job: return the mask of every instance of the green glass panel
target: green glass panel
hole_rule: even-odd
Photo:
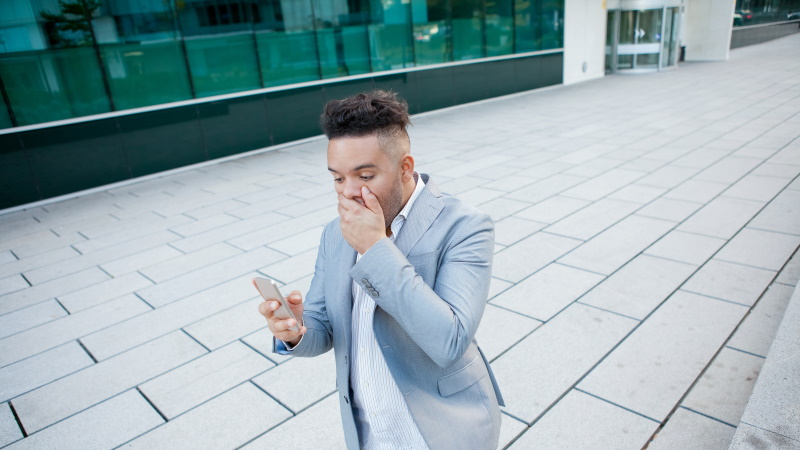
[[[414,24],[414,48],[416,63],[418,66],[443,63],[450,61],[450,52],[448,48],[448,42],[446,34],[447,27],[445,21],[439,21],[420,24]]]
[[[0,105],[0,129],[9,128],[13,126],[13,124],[9,115],[7,105],[4,103]]]
[[[110,111],[110,105],[104,89],[102,76],[94,49],[90,47],[78,47],[46,51],[11,53],[3,54],[0,58],[0,73],[10,100],[18,125],[25,125],[64,119]]]
[[[487,0],[485,4],[486,12],[485,28],[486,38],[486,56],[496,56],[512,54],[514,47],[514,25],[513,4],[514,0]]]
[[[538,3],[534,0],[515,0],[515,52],[518,53],[540,50],[540,32],[538,20],[539,12],[537,7]]]
[[[319,55],[320,69],[323,78],[333,78],[347,75],[346,69],[343,64],[338,64],[341,60],[337,54],[337,47],[335,31],[332,27],[327,29],[319,29],[316,36]]]
[[[366,73],[371,72],[369,43],[366,24],[357,26],[346,26],[341,28],[341,35],[344,53],[346,68],[349,75]]]
[[[116,109],[120,110],[183,100],[192,98],[186,67],[179,43],[172,41],[145,44],[118,44],[101,46],[103,58],[109,78],[109,83]]]
[[[483,57],[483,37],[482,22],[481,18],[461,19],[454,18],[452,21],[453,35],[453,57],[455,61],[475,59]]]
[[[243,32],[240,34],[232,35],[185,38],[185,46],[196,96],[201,97],[261,88],[261,82],[254,49],[254,37],[252,32]]]
[[[408,24],[378,24],[369,26],[372,46],[371,49],[371,58],[373,71],[392,70],[406,67],[413,66],[413,53]]]
[[[538,43],[539,49],[550,49],[563,47],[563,15],[564,8],[563,0],[544,0],[541,4],[541,8],[538,17],[540,34]]]
[[[315,80],[319,80],[319,69],[315,46],[314,31],[282,32],[258,31],[256,35],[258,53],[265,86],[275,86]]]

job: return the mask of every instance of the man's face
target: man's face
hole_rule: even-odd
[[[360,137],[337,138],[329,141],[327,150],[328,168],[333,177],[336,192],[363,205],[364,201],[361,197],[361,189],[364,185],[377,197],[384,214],[385,224],[387,228],[403,207],[402,171],[399,162],[393,160],[379,148],[379,142],[376,135]]]

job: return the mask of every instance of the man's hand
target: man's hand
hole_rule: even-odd
[[[343,237],[359,254],[363,254],[377,242],[387,236],[383,212],[376,196],[370,192],[366,186],[362,186],[361,190],[362,198],[365,204],[361,204],[355,200],[347,198],[340,193],[338,197],[339,201],[338,209]]]
[[[293,313],[301,321],[299,332],[290,330],[296,323],[294,319],[279,319],[274,316],[274,311],[278,309],[280,299],[269,299],[261,303],[258,308],[260,313],[267,319],[269,329],[277,339],[294,346],[298,344],[303,334],[307,331],[306,327],[302,326],[303,306],[301,293],[295,290],[291,292],[285,300]]]

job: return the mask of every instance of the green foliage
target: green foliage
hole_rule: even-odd
[[[47,28],[52,47],[58,48],[91,45],[93,41],[93,37],[91,21],[94,14],[100,7],[101,0],[58,0],[59,13],[55,14],[47,12],[40,12],[41,17],[48,23]]]

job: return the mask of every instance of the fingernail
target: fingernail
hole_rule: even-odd
[[[364,186],[363,188],[366,192],[367,193],[371,193],[368,187]]]

